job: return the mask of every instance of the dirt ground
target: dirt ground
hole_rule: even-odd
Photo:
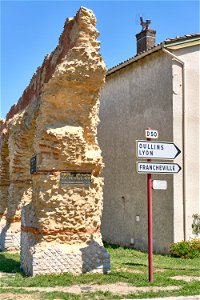
[[[39,300],[41,299],[39,295],[38,293],[38,295],[36,294],[32,295],[34,294],[21,294],[7,293],[3,293],[2,295],[1,293],[2,300],[19,300],[23,299],[30,300]]]
[[[155,287],[157,286],[149,287],[138,287],[132,286],[126,283],[121,282],[116,284],[106,284],[102,285],[92,284],[73,285],[68,287],[61,286],[51,287],[4,287],[4,289],[9,289],[13,288],[16,290],[20,289],[29,292],[33,292],[33,294],[26,294],[5,293],[1,294],[3,300],[19,300],[23,299],[30,300],[37,300],[41,299],[40,294],[42,292],[62,292],[78,294],[82,294],[85,292],[108,291],[115,294],[124,295],[131,293],[146,292],[150,292],[166,291],[177,290],[181,288],[181,286],[177,286]],[[188,276],[177,276],[172,278],[174,279],[188,281],[196,280],[200,280],[200,277]]]
[[[124,283],[119,283],[115,284],[109,284],[99,285],[95,284],[87,285],[75,285],[68,287],[56,286],[58,287],[22,287],[24,288],[18,287],[13,288],[16,290],[18,289],[33,292],[57,292],[55,291],[70,293],[78,294],[82,294],[85,292],[107,291],[108,291],[115,294],[126,294],[140,292],[145,292],[152,291],[150,292],[164,291],[177,290],[181,287],[177,286],[161,287],[137,287]],[[18,295],[10,293],[2,294],[4,295],[4,299],[22,299],[33,300],[40,299],[38,294],[28,294],[30,295],[24,294]],[[5,287],[5,289],[9,289],[12,287]]]

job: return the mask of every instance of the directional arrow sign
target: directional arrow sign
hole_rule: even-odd
[[[162,163],[144,162],[137,162],[136,165],[137,169],[137,173],[148,174],[161,174],[159,173],[166,174],[173,174],[178,173],[181,169],[181,168],[178,164],[174,163]]]
[[[173,159],[177,157],[181,152],[175,144],[171,142],[167,142],[147,141],[139,140],[137,141],[136,142],[136,150],[137,156],[138,158],[159,159]]]

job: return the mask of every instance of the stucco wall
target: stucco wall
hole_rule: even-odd
[[[181,154],[176,159],[176,163],[178,163],[182,168],[181,172],[173,176],[173,187],[174,185],[173,194],[173,207],[174,205],[173,214],[173,241],[177,242],[184,239],[184,230],[185,232],[184,225],[185,220],[184,211],[184,188],[183,184],[184,172],[184,161],[183,156],[184,158],[183,135],[183,112],[184,108],[183,99],[183,79],[182,64],[181,64],[175,60],[172,60],[172,78],[173,86],[172,84],[173,100],[173,138],[174,142],[178,145],[181,150]]]
[[[185,115],[183,125],[183,132],[185,131],[183,138],[184,142],[183,149],[185,157],[184,172],[185,176],[185,195],[184,199],[185,203],[184,205],[185,209],[185,225],[186,239],[192,238],[192,229],[191,225],[193,221],[192,215],[196,213],[200,213],[200,103],[199,101],[200,97],[199,82],[200,70],[200,65],[199,46],[194,46],[189,48],[185,48],[174,51],[174,54],[178,56],[184,63],[184,70],[185,76],[183,86],[183,90],[185,90]],[[176,125],[174,121],[174,132],[175,134]],[[174,93],[174,99],[176,96]]]
[[[101,228],[104,240],[117,244],[130,245],[132,239],[134,239],[134,246],[143,249],[147,249],[147,216],[146,175],[141,175],[136,173],[136,145],[135,143],[137,139],[145,139],[144,132],[145,128],[150,127],[159,131],[159,140],[173,141],[172,77],[171,58],[161,51],[150,55],[115,73],[107,77],[105,86],[101,94],[100,117],[101,123],[98,129],[98,136],[103,155],[105,165],[104,174],[105,181],[104,192],[104,205],[102,223]],[[166,252],[169,244],[173,241],[173,175],[154,175],[153,179],[165,179],[168,183],[168,189],[164,191],[153,190],[153,236],[154,250],[162,252]],[[139,216],[139,221],[136,221],[136,216]]]

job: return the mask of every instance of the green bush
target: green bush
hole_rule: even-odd
[[[193,214],[193,223],[192,225],[193,233],[197,235],[200,234],[200,214]]]
[[[176,243],[171,244],[170,249],[170,255],[174,257],[187,258],[191,258],[200,257],[200,239],[193,239],[189,241],[183,241]]]

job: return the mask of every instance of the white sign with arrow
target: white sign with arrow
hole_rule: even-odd
[[[166,174],[173,174],[178,173],[181,169],[181,168],[178,164],[174,163],[163,163],[145,162],[137,162],[136,167],[137,165],[137,173],[150,174],[161,174],[159,173]]]
[[[171,142],[167,142],[147,141],[139,140],[137,141],[136,142],[136,150],[137,156],[138,158],[151,159],[174,159],[181,153],[180,149],[173,143]]]

